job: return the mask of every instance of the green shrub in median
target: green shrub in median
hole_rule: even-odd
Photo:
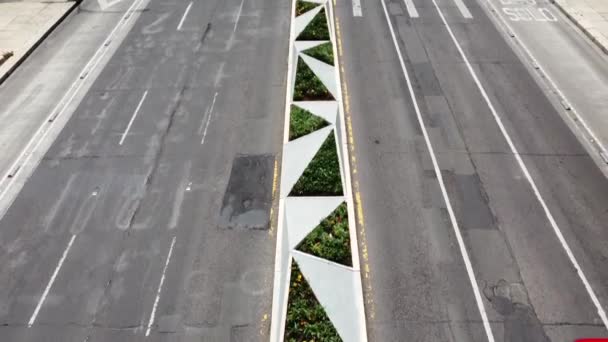
[[[306,27],[299,35],[296,40],[304,41],[309,40],[330,40],[329,32],[326,15],[325,14],[325,9],[322,9],[311,21]]]
[[[296,0],[296,16],[303,14],[316,7],[320,4],[308,2],[300,0]]]
[[[292,104],[290,115],[290,121],[289,140],[291,141],[325,127],[329,125],[327,121],[322,118],[317,116],[306,110]]]
[[[311,161],[290,192],[290,196],[339,196],[343,195],[339,162],[334,135],[332,131]]]
[[[300,57],[298,59],[293,100],[298,101],[323,100],[332,100],[334,99],[325,86],[321,81],[312,71]]]
[[[314,47],[303,51],[307,55],[317,59],[331,65],[334,65],[334,57],[333,50],[331,42],[327,42]]]
[[[348,215],[346,202],[344,202],[335,209],[331,215],[326,218],[302,240],[296,248],[297,250],[328,260],[347,266],[352,266],[352,258],[350,246]]]
[[[316,298],[312,290],[300,271],[295,261],[292,264],[285,330],[285,341],[292,342],[308,341],[331,342],[337,342],[342,341],[333,325],[329,319],[325,311]]]

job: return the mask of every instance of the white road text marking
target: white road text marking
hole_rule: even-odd
[[[31,327],[34,323],[41,308],[61,268],[76,237],[77,236],[73,234],[66,248],[63,253],[61,258],[52,275],[33,313],[28,323],[28,327]]]
[[[358,17],[362,17],[362,10],[360,0],[352,0],[352,2],[353,16]]]
[[[532,189],[548,220],[553,230],[571,262],[575,268],[576,272],[583,283],[592,301],[596,307],[597,312],[605,327],[608,328],[608,318],[597,297],[571,250],[539,190],[520,154],[514,144],[494,106],[467,57],[447,22],[442,12],[436,2],[436,0],[432,0],[451,38],[464,61],[476,85],[489,108],[503,136],[507,142],[521,170]]]
[[[489,342],[495,342],[493,335],[480,291],[470,259],[457,221],[444,183],[442,174],[437,161],[432,144],[429,137],[416,97],[410,78],[405,65],[388,11],[384,0],[381,1],[392,38],[399,60],[404,77],[405,77],[409,92],[427,148],[428,148],[436,176],[441,190],[442,196],[446,204],[449,216],[465,266],[469,280],[473,290],[478,309],[480,313],[485,331]]]
[[[173,237],[166,261],[163,269],[162,274],[157,293],[150,317],[145,336],[149,336],[151,329],[151,327],[154,321],[157,308],[166,274],[166,271],[169,265],[176,239],[177,238]]]
[[[123,133],[121,138],[118,145],[122,145],[139,111],[148,93],[147,89],[143,94],[131,118],[124,132]]]

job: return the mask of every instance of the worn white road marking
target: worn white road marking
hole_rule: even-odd
[[[187,7],[177,27],[177,30],[180,31],[181,31],[183,24],[184,23],[187,16],[190,10],[193,3],[192,0]]]
[[[167,257],[162,273],[161,279],[157,290],[157,294],[154,302],[149,321],[145,335],[146,337],[150,335],[151,327],[154,321],[156,312],[162,289],[166,274],[166,271],[169,265],[176,239],[177,238],[173,237]]]
[[[31,158],[53,126],[57,118],[63,115],[83,85],[85,80],[88,76],[97,66],[107,52],[110,45],[115,34],[135,16],[133,15],[137,7],[141,4],[143,0],[135,0],[124,14],[119,21],[79,73],[77,78],[73,81],[70,87],[50,113],[46,120],[38,129],[34,134],[25,147],[0,181],[0,188],[3,188],[0,194],[0,200],[2,200],[16,179],[15,175],[22,165],[27,165]],[[4,183],[5,181],[9,182],[5,187]]]
[[[34,323],[41,308],[61,268],[76,237],[76,235],[72,235],[72,236],[58,263],[39,301],[28,323],[28,327],[31,327]]]
[[[143,94],[131,118],[124,132],[123,133],[121,138],[118,145],[122,145],[139,111],[148,93],[147,89]]]
[[[352,4],[353,16],[357,17],[361,17],[362,15],[362,11],[361,4],[360,0],[352,0]]]
[[[213,99],[212,104],[208,112],[207,119],[204,129],[203,134],[202,132],[203,136],[201,141],[201,145],[204,144],[205,139],[207,134],[207,132],[213,113],[214,105],[216,101],[216,98],[218,94],[217,91],[214,95]]]
[[[238,12],[236,16],[235,25],[234,23],[233,33],[235,33],[237,29],[238,25],[241,15],[244,3],[244,0],[241,0],[241,3]]]
[[[385,15],[396,51],[397,52],[401,68],[407,84],[410,97],[412,101],[425,142],[430,154],[435,174],[439,184],[444,201],[445,201],[449,216],[458,244],[473,291],[474,295],[487,337],[489,342],[495,342],[494,338],[478,284],[475,275],[469,255],[467,250],[446,189],[441,171],[420,110],[412,84],[411,80],[407,71],[403,57],[401,53],[390,17],[384,0],[381,0]]]
[[[470,12],[467,7],[464,3],[463,0],[453,0],[464,18],[471,19],[473,18],[472,14]]]
[[[464,61],[470,74],[491,112],[500,130],[526,179],[531,187],[547,218],[553,230],[571,262],[575,268],[577,273],[596,308],[598,314],[606,328],[608,328],[608,319],[604,310],[595,293],[587,279],[564,237],[551,212],[541,194],[526,165],[520,155],[495,108],[482,84],[455,36],[435,0],[432,0],[434,5],[455,45]]]
[[[405,5],[408,13],[411,18],[418,18],[419,16],[419,14],[413,2],[413,0],[404,0]]]

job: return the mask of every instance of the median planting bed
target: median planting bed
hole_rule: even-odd
[[[345,140],[346,133],[340,95],[340,83],[334,42],[329,30],[332,8],[328,0],[312,2],[293,0],[293,4],[289,78],[287,84],[290,95],[286,102],[286,128],[280,191],[277,253],[278,287],[278,295],[273,302],[273,319],[280,315],[281,325],[273,323],[271,332],[282,335],[285,341],[346,341],[366,341],[365,325],[358,254],[356,248],[356,236],[352,194],[348,191],[350,184],[347,147]]]

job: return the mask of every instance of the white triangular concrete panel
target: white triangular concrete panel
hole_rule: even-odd
[[[338,105],[337,101],[296,101],[298,102],[293,102],[293,104],[312,113],[317,116],[321,117],[331,124],[335,124],[338,116]]]
[[[313,3],[324,4],[328,1],[326,0],[303,0],[303,1]]]
[[[337,89],[335,70],[334,66],[327,64],[316,59],[308,56],[304,54],[300,54],[300,56],[303,60],[310,68],[313,72],[321,81],[326,87],[336,100],[338,98]]]
[[[299,55],[295,46],[292,46],[293,51],[292,55],[291,64],[292,62],[292,67],[290,75],[291,77],[291,97],[289,98],[293,99],[293,96],[295,92],[295,83],[297,71],[297,66]]]
[[[359,273],[350,268],[319,258],[297,251],[293,251],[292,256],[297,263],[300,270],[313,291],[317,299],[324,308],[329,318],[344,342],[357,342],[361,340],[360,324],[359,319],[362,315],[363,308],[358,304],[362,302],[359,297],[360,293],[357,284],[357,277],[359,277]]]
[[[306,50],[310,49],[325,43],[330,42],[329,40],[321,40],[317,41],[295,41],[295,46],[298,53],[303,52]]]
[[[281,198],[286,197],[289,193],[310,162],[334,127],[333,124],[322,129],[309,134],[289,142],[284,145],[283,167],[283,176],[281,180]]]
[[[349,162],[348,160],[344,160],[343,155],[343,147],[345,144],[344,138],[342,135],[342,123],[337,115],[336,120],[336,128],[335,132],[336,136],[337,151],[340,164],[340,170],[342,179],[342,183],[345,184],[344,179],[345,181],[345,174],[344,170],[345,170],[344,164]],[[350,189],[346,189],[344,190],[350,191]]]
[[[289,250],[294,249],[313,229],[317,227],[320,222],[327,217],[345,200],[343,196],[337,197],[287,197],[285,204],[286,219],[285,222],[287,227],[289,246]]]
[[[295,35],[296,39],[300,34],[312,20],[324,7],[325,6],[319,6],[297,17],[295,17],[294,22]]]

